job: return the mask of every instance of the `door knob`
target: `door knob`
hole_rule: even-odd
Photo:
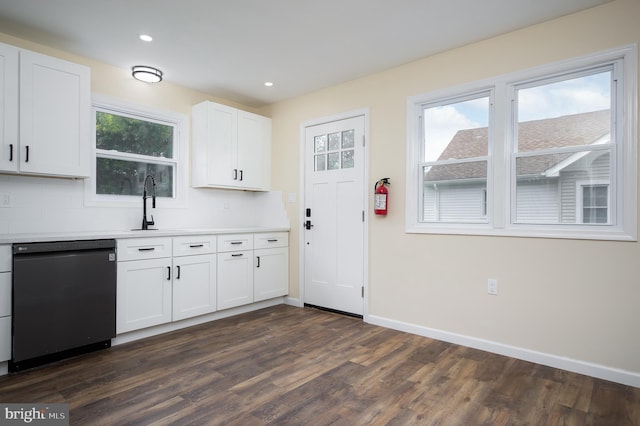
[[[309,230],[314,226],[312,225],[310,220],[307,220],[305,223],[305,229],[307,230]]]

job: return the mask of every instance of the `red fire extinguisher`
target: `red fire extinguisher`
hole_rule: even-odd
[[[374,211],[376,215],[386,215],[388,210],[388,190],[385,184],[390,185],[389,178],[383,178],[376,182],[374,188],[375,192],[374,205]]]

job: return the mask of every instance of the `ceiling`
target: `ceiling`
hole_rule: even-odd
[[[122,68],[130,68],[134,65],[151,65],[164,71],[165,80],[248,106],[259,107],[387,69],[437,53],[605,3],[609,0],[291,0],[0,0],[0,32],[91,58]],[[145,43],[138,38],[140,34],[150,34],[154,41]],[[264,87],[264,81],[273,81],[273,87]]]

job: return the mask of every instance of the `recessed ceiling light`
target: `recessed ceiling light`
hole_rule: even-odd
[[[274,82],[268,81],[263,84],[267,87],[271,87],[275,84],[273,83]]]
[[[139,37],[142,41],[149,42],[150,42],[154,39],[149,35],[145,34],[141,34]]]

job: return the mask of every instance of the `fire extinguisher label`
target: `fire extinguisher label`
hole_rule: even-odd
[[[385,194],[375,194],[374,204],[374,208],[377,210],[385,210],[387,207],[387,195]]]

